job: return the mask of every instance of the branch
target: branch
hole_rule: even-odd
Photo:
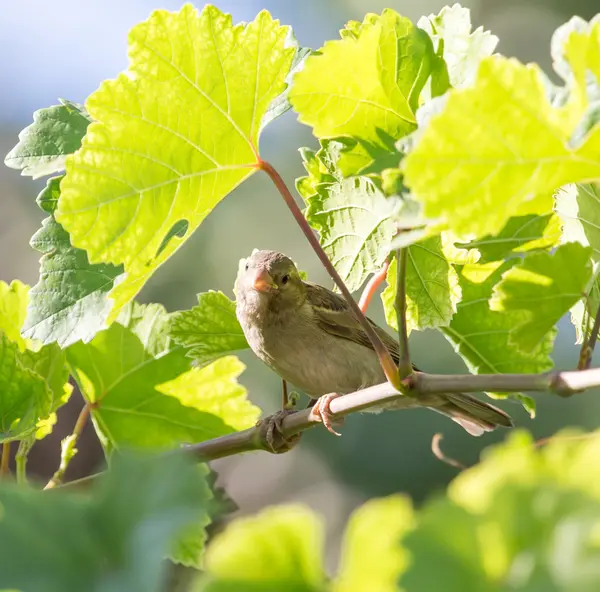
[[[407,250],[404,248],[396,250],[397,268],[397,273],[395,307],[398,327],[399,353],[399,360],[398,367],[399,377],[403,379],[412,374],[412,366],[410,356],[408,338],[408,331],[406,319],[406,280]]]
[[[302,231],[323,265],[341,292],[349,306],[356,316],[372,344],[387,379],[399,388],[403,388],[399,380],[397,368],[389,352],[376,332],[363,313],[351,294],[320,244],[314,232],[307,222],[282,178],[272,165],[259,159],[258,167],[270,177],[280,193]]]
[[[45,490],[54,488],[62,482],[65,473],[70,462],[77,452],[76,445],[77,441],[81,434],[86,424],[90,414],[91,408],[91,404],[86,402],[77,419],[72,433],[61,442],[61,458],[59,467],[51,479],[44,488]]]
[[[365,287],[361,295],[359,302],[359,307],[364,314],[365,314],[377,289],[386,277],[390,262],[386,261],[380,270],[373,275]]]
[[[577,371],[555,372],[538,374],[473,375],[469,374],[453,375],[438,375],[415,372],[403,382],[403,393],[387,382],[333,399],[330,405],[333,419],[339,418],[390,402],[405,399],[407,391],[410,395],[489,391],[504,392],[519,392],[523,391],[552,392],[561,396],[570,396],[583,390],[600,386],[600,368]],[[286,451],[290,448],[284,446],[285,442],[276,442],[282,446],[273,450],[267,443],[266,422],[262,421],[252,428],[196,444],[183,447],[184,449],[200,461],[207,462],[242,453],[261,450],[276,453]],[[285,439],[321,424],[320,420],[313,417],[310,408],[290,414],[282,420],[281,436]],[[90,484],[100,473],[56,487],[59,489]]]

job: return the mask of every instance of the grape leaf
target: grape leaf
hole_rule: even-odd
[[[395,230],[395,215],[399,205],[396,200],[386,198],[371,180],[366,177],[343,179],[337,169],[337,143],[326,143],[318,153],[304,151],[305,167],[310,176],[298,180],[297,187],[307,204],[305,215],[309,224],[319,232],[321,244],[347,286],[352,291],[357,290],[371,273],[379,269],[386,260]]]
[[[199,13],[188,3],[179,12],[155,11],[148,20],[135,26],[129,34],[130,69],[114,80],[105,81],[88,99],[85,105],[95,121],[89,127],[81,149],[67,159],[67,173],[61,184],[62,194],[55,218],[70,235],[73,246],[86,250],[91,263],[124,264],[127,277],[109,293],[116,303],[109,322],[117,316],[119,311],[140,289],[153,272],[178,249],[222,198],[258,169],[258,141],[264,122],[272,118],[271,105],[286,89],[285,80],[298,51],[288,27],[282,27],[264,10],[251,23],[233,26],[230,17],[209,4]],[[184,237],[171,234],[172,227],[179,227],[186,220],[189,228]],[[166,236],[171,236],[167,245],[162,245]]]
[[[53,216],[60,197],[60,184],[62,177],[53,177],[37,198],[38,203],[50,216],[43,221],[42,228],[35,233],[31,240],[31,246],[42,253],[39,282],[30,290],[30,299],[27,318],[22,330],[25,336],[47,343],[56,341],[62,347],[66,347],[79,340],[88,342],[105,324],[113,303],[107,296],[114,284],[123,278],[123,267],[109,264],[90,264],[86,252],[71,246],[69,235]]]
[[[186,348],[188,356],[194,358],[198,364],[204,364],[214,359],[249,347],[241,327],[236,317],[235,304],[221,292],[210,291],[198,295],[198,305],[187,311],[180,311],[172,314],[170,324],[169,332],[175,343]]]
[[[432,39],[436,53],[442,48],[442,56],[448,70],[448,76],[451,86],[455,88],[462,88],[470,86],[474,81],[477,70],[482,59],[493,54],[499,39],[494,35],[480,27],[473,32],[471,23],[470,10],[457,4],[450,6],[444,6],[438,15],[430,15],[419,20],[417,26],[426,31]]]
[[[0,523],[0,570],[3,587],[50,592],[76,592],[86,590],[121,592],[157,592],[164,589],[167,564],[163,560],[175,537],[185,525],[201,520],[206,515],[209,492],[204,478],[190,460],[178,452],[166,462],[159,462],[154,458],[135,459],[118,455],[112,461],[110,470],[87,497],[66,492],[48,493],[4,484],[0,490],[0,502],[4,511]]]
[[[548,214],[544,215],[529,215],[510,218],[502,230],[496,236],[488,235],[468,243],[457,243],[458,247],[465,249],[477,249],[480,254],[479,263],[489,263],[493,261],[498,261],[537,249],[548,249],[556,246],[561,236],[559,220],[557,214]]]
[[[320,51],[306,60],[304,67],[295,77],[290,92],[290,100],[301,122],[313,127],[313,133],[319,138],[334,138],[345,136],[348,143],[339,166],[344,176],[361,173],[376,159],[394,151],[394,141],[416,129],[415,111],[418,105],[419,95],[431,72],[434,56],[431,40],[425,32],[394,11],[387,8],[380,16],[368,14],[362,24],[350,22],[340,40],[328,41]]]
[[[496,263],[484,265],[474,264],[462,266],[459,272],[459,279],[462,290],[462,299],[448,327],[441,328],[443,332],[472,373],[479,374],[514,373],[539,373],[553,368],[551,357],[556,330],[552,329],[530,353],[524,353],[520,347],[514,347],[511,340],[512,327],[525,321],[528,313],[513,310],[500,313],[490,310],[489,303],[493,289],[500,279],[503,273],[512,267],[517,261],[511,260],[502,264]],[[523,395],[488,393],[495,397],[516,396],[531,414],[535,413],[535,404],[532,398]]]
[[[538,68],[499,57],[492,57],[482,60],[474,87],[451,92],[443,111],[432,119],[415,147],[402,162],[406,184],[423,203],[425,216],[441,219],[460,236],[471,233],[478,237],[497,234],[512,216],[550,213],[552,191],[567,183],[600,177],[600,126],[596,125],[576,144],[570,144],[571,137],[587,106],[580,96],[580,79],[574,79],[572,92],[562,106],[554,107],[546,96],[547,82]],[[588,67],[598,57],[592,50],[584,53],[571,50],[567,55],[568,62],[579,69]],[[590,41],[600,34],[600,23],[585,36]]]
[[[63,351],[56,345],[40,347],[39,343],[21,338],[21,325],[25,317],[28,300],[28,287],[15,279],[10,286],[0,281],[0,393],[0,441],[23,439],[36,431],[39,439],[50,433],[55,420],[55,411],[69,399],[72,389],[68,382],[69,374],[65,364],[66,357]]]
[[[396,583],[401,573],[403,573],[410,561],[405,549],[400,544],[400,537],[413,527],[413,519],[411,503],[407,498],[398,495],[369,501],[354,512],[348,523],[344,537],[340,568],[337,578],[333,581],[332,592],[362,592],[366,590],[376,590],[380,592],[394,592],[398,590]]]
[[[454,268],[448,261],[442,249],[442,241],[439,235],[424,240],[408,247],[407,252],[406,284],[407,300],[406,318],[408,331],[447,326],[457,309],[457,304],[461,298],[461,289],[458,276]],[[387,323],[397,331],[397,320],[394,306],[396,294],[397,262],[395,258],[388,269],[387,278],[388,285],[381,295]]]
[[[301,506],[290,505],[270,508],[253,517],[237,519],[212,541],[205,555],[206,576],[202,577],[198,590],[205,592],[231,592],[242,590],[261,592],[279,592],[283,590],[293,592],[325,592],[325,577],[321,560],[321,551],[323,544],[322,524],[311,511]]]
[[[532,351],[568,310],[581,298],[592,275],[592,267],[590,257],[591,249],[574,242],[561,245],[552,253],[536,253],[530,255],[505,272],[500,282],[495,286],[490,303],[491,310],[501,312],[522,311],[526,314],[524,320],[513,325],[508,341],[527,352]]]
[[[86,400],[93,404],[92,417],[102,441],[107,450],[124,446],[142,448],[168,448],[184,443],[198,442],[250,427],[256,423],[260,411],[246,399],[246,390],[235,380],[243,369],[242,363],[233,356],[222,358],[203,368],[190,368],[190,361],[182,347],[174,345],[168,335],[169,317],[161,305],[142,306],[135,304],[125,308],[118,321],[99,334],[89,344],[77,343],[68,348],[68,358],[74,375]]]
[[[600,305],[600,209],[600,191],[597,184],[579,184],[568,186],[559,191],[556,198],[556,210],[562,222],[563,239],[565,242],[576,241],[585,246],[591,246],[591,259],[594,271],[593,276],[586,289],[586,298],[575,304],[571,311],[571,319],[576,329],[577,335],[577,343],[582,343],[589,335],[592,329],[594,318]]]
[[[5,159],[5,164],[9,167],[16,169],[22,169],[22,174],[37,178],[63,170],[65,166],[66,156],[76,151],[80,146],[82,140],[91,121],[90,117],[82,105],[61,99],[61,104],[38,110],[34,114],[34,122],[22,131],[19,135],[19,142],[8,154]]]

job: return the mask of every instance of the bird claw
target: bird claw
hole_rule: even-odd
[[[333,421],[330,405],[331,401],[341,395],[335,393],[331,393],[322,396],[318,399],[312,408],[310,415],[311,419],[316,419],[321,422],[329,432],[340,437],[342,435],[333,429],[333,423],[337,423],[339,424],[343,423],[343,418],[338,420]]]
[[[285,417],[295,412],[293,409],[284,409],[258,421],[256,425],[259,429],[262,442],[264,442],[270,451],[276,454],[284,453],[290,450],[300,441],[301,433],[287,437],[282,434],[282,423]]]

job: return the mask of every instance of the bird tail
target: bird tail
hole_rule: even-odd
[[[431,408],[449,417],[461,426],[472,436],[479,436],[486,432],[492,431],[497,427],[513,427],[513,422],[510,416],[498,408],[492,405],[481,401],[470,395],[457,393],[440,396],[440,402]]]

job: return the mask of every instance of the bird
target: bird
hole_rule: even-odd
[[[255,249],[249,257],[241,260],[234,290],[236,297],[236,315],[249,345],[258,358],[283,379],[303,391],[314,401],[312,413],[330,432],[339,435],[332,427],[331,401],[336,397],[382,383],[387,380],[373,347],[358,319],[343,297],[320,285],[303,280],[294,262],[284,254],[275,251]],[[427,407],[452,419],[473,436],[479,436],[498,427],[513,427],[511,416],[496,407],[467,394],[446,393],[401,397],[390,403],[365,410],[377,412],[386,409]],[[389,333],[368,319],[397,364],[399,359],[399,346]]]

